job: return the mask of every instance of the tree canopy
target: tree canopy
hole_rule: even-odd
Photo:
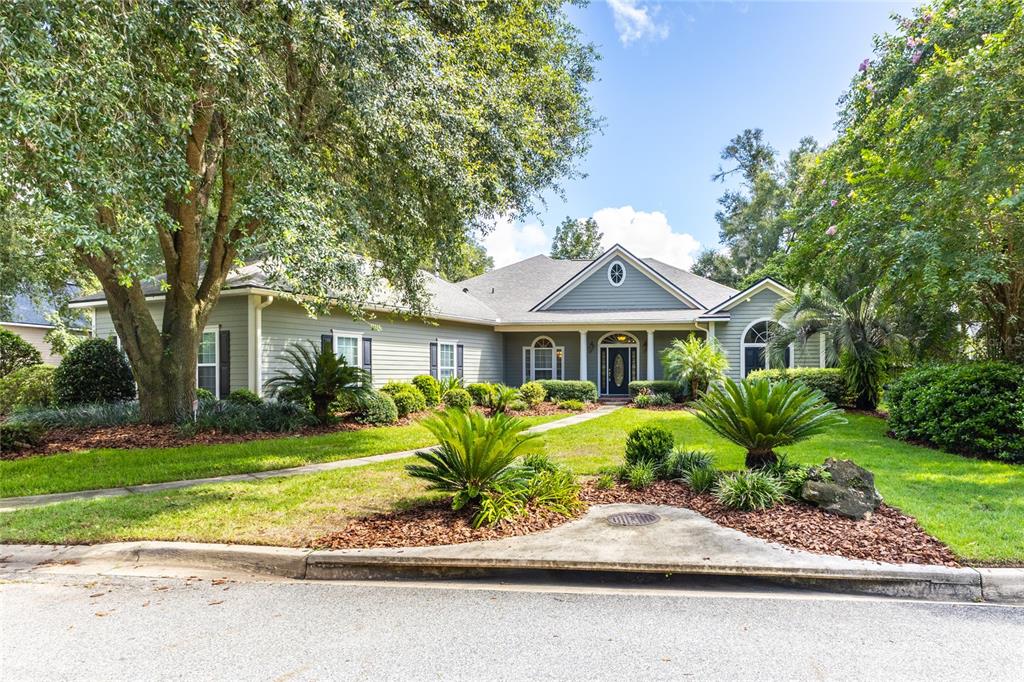
[[[556,232],[552,242],[551,257],[557,259],[593,259],[600,255],[602,234],[598,228],[597,222],[593,218],[577,219],[567,216],[556,228]]]

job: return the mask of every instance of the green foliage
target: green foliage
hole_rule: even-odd
[[[84,428],[125,425],[138,423],[140,418],[138,402],[130,402],[79,404],[46,408],[18,410],[8,420],[12,422],[36,422],[47,428],[73,427]]]
[[[903,439],[927,442],[946,450],[970,455],[994,457],[1014,462],[1024,462],[1024,368],[1006,363],[981,362],[927,366],[906,372],[888,387],[886,397],[889,410],[889,426],[895,436]]]
[[[0,377],[0,414],[6,414],[15,408],[24,407],[49,407],[54,401],[53,376],[56,368],[51,366],[39,364],[19,368],[5,376]]]
[[[627,463],[622,472],[622,478],[630,487],[637,490],[646,488],[653,484],[657,479],[659,468],[656,462],[648,460],[639,460],[631,463]]]
[[[596,402],[598,398],[597,385],[590,381],[568,380],[539,380],[538,382],[545,390],[548,400],[555,402],[572,399],[584,402]]]
[[[663,466],[673,449],[674,440],[670,431],[664,427],[656,424],[638,426],[628,434],[625,445],[625,462],[630,465],[642,462],[651,462],[656,470]]]
[[[722,379],[729,365],[724,352],[716,339],[707,342],[695,335],[691,335],[685,340],[673,339],[669,347],[662,351],[661,357],[665,375],[670,380],[688,384],[691,395],[696,396],[702,391],[706,390],[709,385]]]
[[[18,369],[43,363],[39,351],[16,334],[4,328],[0,328],[0,377],[3,377]]]
[[[843,371],[838,368],[798,368],[794,369],[763,369],[750,372],[746,377],[751,380],[766,379],[773,382],[786,380],[796,382],[822,392],[827,400],[840,406],[848,406],[853,404],[855,397],[850,389]]]
[[[506,409],[511,412],[523,412],[529,410],[529,405],[522,399],[517,397],[509,402]]]
[[[711,453],[700,450],[690,450],[683,448],[675,448],[668,457],[662,471],[662,477],[671,480],[684,478],[695,469],[712,468],[714,463],[714,458]]]
[[[503,384],[496,384],[494,388],[492,399],[492,408],[497,412],[504,412],[513,409],[512,404],[520,399],[519,391]]]
[[[528,407],[533,407],[543,402],[547,395],[543,386],[538,381],[531,381],[523,384],[519,389],[520,396]]]
[[[598,477],[595,483],[595,487],[600,490],[606,490],[614,488],[616,486],[617,478],[616,474],[612,473],[601,473]]]
[[[389,382],[380,389],[380,392],[390,395],[394,402],[398,411],[399,417],[404,417],[410,414],[420,412],[426,409],[426,400],[424,396],[417,387],[412,384],[397,382]]]
[[[82,342],[90,337],[80,332],[72,332],[58,317],[56,325],[45,334],[44,340],[50,347],[51,354],[61,356],[65,355]]]
[[[662,393],[669,394],[674,402],[684,402],[690,395],[690,385],[678,381],[662,380],[637,380],[629,383],[628,388],[630,395],[634,397],[643,394],[649,394]]]
[[[266,386],[281,400],[293,402],[307,402],[313,405],[313,414],[319,423],[324,424],[331,420],[330,405],[342,397],[350,403],[357,403],[370,393],[370,375],[360,368],[349,366],[343,357],[339,357],[329,348],[321,348],[311,341],[295,344],[283,350],[283,358],[292,370],[280,370],[266,382]]]
[[[489,383],[473,383],[466,386],[466,390],[470,393],[474,404],[483,407],[491,407],[494,395],[494,385]]]
[[[695,468],[686,473],[682,478],[686,485],[690,487],[694,492],[701,493],[711,490],[717,485],[720,476],[720,472],[712,466]]]
[[[0,451],[5,452],[17,451],[28,447],[32,447],[41,444],[44,430],[41,424],[34,422],[9,422],[0,422]]]
[[[423,463],[406,466],[409,475],[429,481],[430,489],[453,493],[453,509],[460,509],[470,502],[476,502],[485,491],[493,491],[522,477],[521,468],[513,466],[518,448],[532,436],[523,433],[528,423],[499,413],[489,419],[474,411],[448,410],[423,421],[423,425],[437,438],[439,444],[436,448],[416,453]]]
[[[585,405],[582,401],[570,399],[568,400],[563,400],[557,403],[557,407],[568,411],[579,412],[585,409]]]
[[[729,508],[750,511],[767,509],[783,501],[785,494],[781,483],[773,476],[762,471],[751,470],[720,476],[714,491],[715,497],[724,505]]]
[[[440,383],[437,379],[429,375],[418,375],[412,379],[412,384],[416,386],[424,396],[427,407],[435,407],[440,403],[442,396],[448,391],[442,392]]]
[[[62,405],[103,402],[119,402],[133,399],[135,395],[135,382],[124,353],[108,340],[96,338],[84,341],[69,352],[62,360],[53,376],[55,401]]]
[[[279,401],[261,402],[257,404],[237,401],[227,400],[223,401],[201,402],[193,423],[197,431],[216,431],[232,434],[241,434],[263,432],[292,432],[316,423],[316,418],[303,406],[293,402]]]
[[[216,402],[218,398],[209,390],[201,387],[196,389],[196,400],[201,405]]]
[[[463,381],[462,377],[453,375],[439,380],[438,381],[439,390],[441,395],[454,388],[463,388]]]
[[[775,447],[792,444],[846,422],[834,405],[826,401],[822,393],[795,382],[746,379],[739,383],[727,378],[723,383],[714,385],[696,404],[698,418],[718,434],[747,450],[746,462],[748,467],[760,467],[776,462]]]
[[[383,425],[395,423],[399,418],[397,406],[389,394],[374,392],[364,398],[358,408],[355,418],[357,422],[370,425]]]
[[[236,389],[231,392],[227,398],[227,401],[242,404],[254,406],[258,406],[263,404],[263,400],[254,392],[247,389]]]
[[[635,407],[639,408],[658,407],[669,406],[675,403],[671,395],[667,393],[640,393],[635,396],[632,401]]]
[[[492,525],[505,520],[526,514],[530,507],[539,507],[564,515],[572,515],[583,505],[579,496],[580,489],[571,471],[556,466],[547,461],[540,469],[525,461],[519,476],[485,491],[480,495],[479,508],[473,519],[473,526]]]
[[[556,232],[552,241],[551,258],[558,259],[578,259],[591,260],[598,257],[602,251],[601,246],[602,233],[599,231],[597,223],[593,218],[577,219],[567,217],[556,227]]]
[[[467,410],[472,407],[472,398],[467,390],[460,388],[453,388],[445,392],[443,396],[444,405],[448,408]]]

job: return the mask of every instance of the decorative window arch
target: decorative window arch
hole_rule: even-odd
[[[600,345],[638,345],[638,341],[636,337],[630,333],[620,332],[616,332],[605,335],[600,341]]]
[[[760,319],[750,323],[743,332],[740,342],[741,377],[746,377],[751,371],[769,368],[770,360],[767,349],[771,333],[770,325],[778,323],[770,319]],[[794,353],[791,345],[785,349],[784,362],[785,367],[793,367]]]
[[[556,345],[552,338],[546,336],[537,336],[529,346],[523,346],[523,382],[550,379],[564,379],[565,355],[564,347]]]
[[[626,277],[626,268],[622,261],[616,259],[611,262],[607,269],[607,277],[610,284],[615,287],[621,286],[624,282]]]

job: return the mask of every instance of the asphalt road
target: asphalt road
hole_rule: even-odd
[[[173,679],[347,680],[692,679],[1020,680],[1024,671],[1024,607],[930,603],[840,597],[758,586],[717,589],[695,585],[680,589],[576,587],[542,585],[376,584],[226,581],[198,579],[10,574],[0,586],[0,677],[6,681],[80,679],[126,680]]]

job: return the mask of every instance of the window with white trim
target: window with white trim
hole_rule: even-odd
[[[524,363],[523,368],[523,381],[554,379],[564,379],[564,347],[557,347],[549,337],[538,337],[531,345],[523,348]]]
[[[352,367],[361,367],[361,336],[352,334],[334,332],[334,350],[337,357],[343,358],[348,365]]]
[[[456,356],[456,343],[438,341],[438,378],[443,380],[457,375]]]
[[[607,275],[609,283],[613,286],[619,286],[624,282],[626,274],[624,265],[621,261],[615,260],[608,266]]]
[[[198,349],[197,378],[197,387],[208,390],[215,396],[219,396],[219,349],[218,336],[219,328],[215,326],[206,328],[202,333]]]
[[[780,361],[771,357],[768,348],[771,334],[770,321],[762,320],[751,326],[746,332],[741,342],[741,358],[744,377],[752,371],[777,366]],[[791,367],[791,359],[792,349],[787,347],[783,354],[782,367]]]

